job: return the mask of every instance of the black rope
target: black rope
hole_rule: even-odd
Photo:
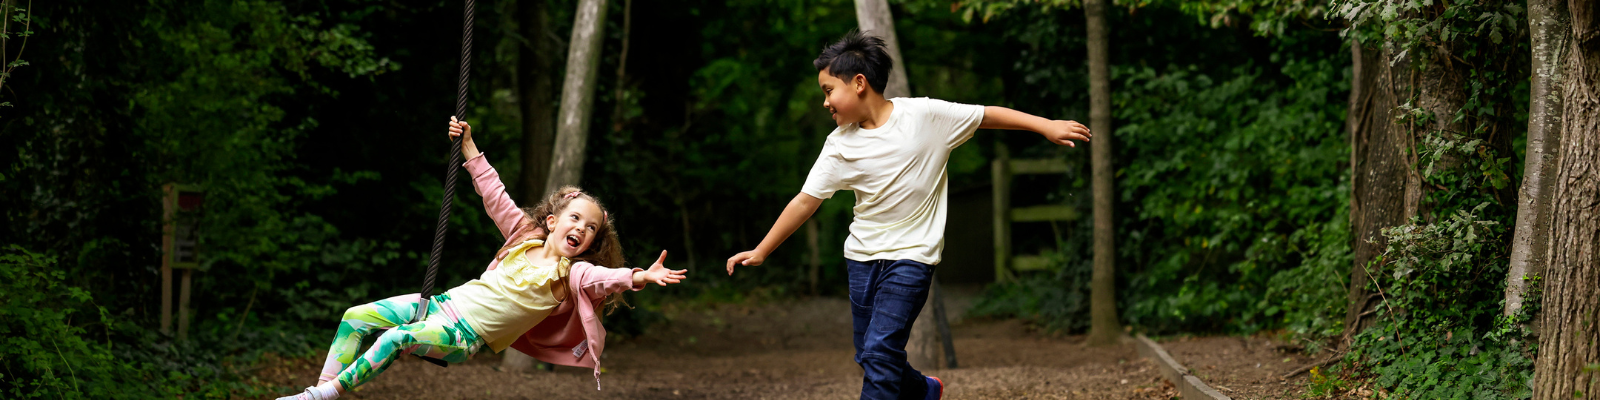
[[[432,248],[420,296],[419,306],[411,322],[421,321],[426,315],[429,305],[429,298],[434,287],[448,223],[453,203],[453,198],[461,156],[461,139],[452,139],[441,207]],[[463,35],[459,70],[458,93],[455,115],[459,119],[465,116],[469,75],[471,62],[472,32],[475,5],[473,0],[465,0]]]

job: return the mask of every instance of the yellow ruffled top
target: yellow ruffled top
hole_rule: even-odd
[[[536,265],[526,251],[544,245],[544,240],[533,239],[525,241],[511,248],[496,269],[487,271],[480,277],[448,291],[455,308],[468,323],[497,353],[510,346],[517,338],[548,316],[559,304],[552,291],[551,284],[565,278],[570,271],[571,260],[563,256],[556,265]]]

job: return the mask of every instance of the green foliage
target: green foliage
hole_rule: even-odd
[[[9,61],[0,59],[5,64],[0,69],[0,88],[11,77],[16,68],[29,65],[28,61],[22,59],[22,53],[26,48],[27,38],[34,35],[32,28],[33,17],[30,0],[26,7],[19,7],[13,2],[0,3],[0,49],[4,49],[16,39],[21,39],[16,51]],[[10,101],[0,103],[0,107],[11,106]],[[0,58],[6,55],[0,53]]]
[[[1473,39],[1489,39],[1491,45],[1500,45],[1512,38],[1523,37],[1526,28],[1525,1],[1461,1],[1429,0],[1332,0],[1329,6],[1335,9],[1331,18],[1341,18],[1351,23],[1342,34],[1350,34],[1353,30],[1374,29],[1384,38],[1400,45],[1399,59],[1406,53],[1427,46],[1452,46]]]
[[[1184,329],[1248,331],[1291,324],[1301,331],[1323,334],[1339,331],[1340,318],[1332,317],[1339,292],[1346,278],[1338,265],[1348,261],[1347,176],[1340,164],[1349,157],[1343,140],[1341,94],[1349,87],[1337,58],[1289,58],[1280,69],[1293,83],[1285,86],[1263,78],[1257,67],[1236,67],[1231,78],[1219,80],[1183,67],[1160,73],[1151,68],[1114,68],[1123,89],[1114,93],[1116,116],[1124,121],[1117,133],[1120,139],[1119,160],[1129,160],[1118,170],[1120,198],[1136,205],[1123,221],[1125,239],[1118,245],[1142,270],[1130,277],[1126,321],[1159,331]]]
[[[1421,74],[1443,74],[1460,78],[1444,85],[1462,85],[1466,96],[1459,109],[1428,110],[1414,93],[1419,88],[1400,86],[1410,94],[1393,104],[1396,118],[1414,144],[1408,155],[1423,194],[1419,215],[1407,224],[1382,231],[1387,248],[1380,259],[1364,267],[1374,278],[1367,290],[1380,297],[1375,326],[1357,336],[1350,357],[1357,367],[1353,372],[1405,398],[1527,398],[1533,350],[1523,327],[1537,301],[1518,316],[1500,316],[1510,232],[1509,226],[1515,215],[1514,184],[1520,171],[1509,144],[1526,129],[1528,57],[1524,1],[1461,2],[1340,0],[1332,2],[1336,15],[1351,22],[1343,35],[1357,35],[1367,41],[1380,37],[1393,54],[1390,64]]]
[[[1482,218],[1498,214],[1488,202],[1467,210],[1460,210],[1430,224],[1417,222],[1383,230],[1388,245],[1382,258],[1369,268],[1384,266],[1393,280],[1374,280],[1373,291],[1382,297],[1376,312],[1380,319],[1377,325],[1357,336],[1348,360],[1371,371],[1371,381],[1405,398],[1528,398],[1532,368],[1530,336],[1520,327],[1528,312],[1513,318],[1502,318],[1497,300],[1505,286],[1499,283],[1506,274],[1506,224]]]
[[[0,335],[5,338],[0,344],[0,362],[4,368],[0,393],[9,398],[133,398],[146,395],[147,390],[127,390],[142,385],[150,377],[142,371],[120,362],[111,351],[110,332],[117,322],[106,309],[96,304],[91,294],[81,286],[73,285],[55,257],[29,251],[17,245],[10,245],[0,253],[0,296],[6,299],[0,306]]]
[[[1113,98],[1118,176],[1118,262],[1127,286],[1118,288],[1122,320],[1151,331],[1250,331],[1287,328],[1311,340],[1337,334],[1342,328],[1343,297],[1350,263],[1347,172],[1343,168],[1349,151],[1341,128],[1348,84],[1345,52],[1327,35],[1298,31],[1254,41],[1268,53],[1244,53],[1238,37],[1193,24],[1179,4],[1153,2],[1133,16],[1112,12],[1113,22],[1139,32],[1128,38],[1112,38],[1124,53],[1113,55]],[[1073,330],[1085,326],[1091,225],[1081,220],[1055,247],[1051,272],[1026,276],[1017,282],[993,286],[973,308],[979,314],[1028,318],[1052,328]],[[1017,68],[1028,71],[1024,96],[1049,95],[1028,99],[1035,104],[1062,104],[1081,111],[1087,75],[1052,60],[1081,56],[1081,33],[1061,32],[1058,26],[1077,17],[1039,5],[1004,21],[1015,28],[1015,39],[1031,45],[1018,56]],[[1088,199],[1086,173],[1068,181],[1058,198]],[[1240,59],[1261,61],[1238,65]],[[1176,65],[1160,69],[1148,65]]]
[[[1315,23],[1322,20],[1326,12],[1325,5],[1319,1],[1293,0],[1154,0],[1158,2],[1173,3],[1184,12],[1201,18],[1213,28],[1248,23],[1250,29],[1261,35],[1281,36],[1286,34],[1289,27],[1299,24]]]
[[[162,399],[193,393],[206,398],[263,397],[270,394],[269,388],[252,382],[238,367],[252,363],[260,353],[304,355],[311,353],[305,337],[258,323],[242,334],[228,321],[204,321],[191,341],[179,342],[131,324],[126,315],[113,315],[69,275],[59,259],[11,244],[0,256],[0,295],[8,300],[0,307],[0,334],[6,338],[0,345],[0,365],[4,366],[0,390],[9,398]]]
[[[35,71],[36,76],[12,82],[25,97],[10,112],[0,137],[14,153],[0,165],[0,188],[17,195],[0,200],[7,222],[2,243],[10,246],[4,268],[24,285],[7,288],[7,328],[15,346],[3,357],[9,370],[0,391],[20,396],[112,398],[172,398],[188,393],[211,397],[264,397],[266,388],[251,383],[241,367],[264,354],[310,355],[300,318],[327,320],[331,302],[347,308],[355,296],[366,296],[373,267],[401,257],[393,241],[351,240],[306,205],[338,192],[336,188],[379,179],[374,172],[334,170],[307,174],[297,157],[305,134],[319,125],[306,111],[315,99],[335,95],[326,76],[369,79],[398,67],[376,54],[356,25],[331,21],[323,2],[240,1],[98,3],[52,2],[34,11],[41,32],[30,46],[62,49],[58,68]],[[167,181],[198,185],[206,194],[200,231],[201,265],[196,272],[190,339],[181,342],[154,332],[160,243],[159,186]],[[333,294],[307,290],[318,277],[317,289],[341,288]],[[332,273],[312,274],[333,264],[345,268]]]
[[[1349,384],[1336,375],[1322,373],[1319,367],[1313,367],[1308,373],[1308,381],[1306,387],[1306,396],[1312,398],[1328,398],[1340,394]]]

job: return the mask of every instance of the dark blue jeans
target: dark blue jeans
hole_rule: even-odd
[[[847,260],[852,308],[854,344],[856,352],[855,361],[865,370],[861,398],[874,400],[925,399],[928,389],[925,377],[908,364],[906,348],[913,323],[925,304],[934,272],[934,266],[908,260],[876,260],[865,262]]]

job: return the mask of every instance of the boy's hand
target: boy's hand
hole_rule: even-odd
[[[747,266],[758,266],[763,263],[766,255],[754,250],[739,253],[729,259],[727,263],[727,271],[729,275],[732,275],[736,266],[740,265]]]
[[[652,282],[662,286],[679,283],[685,276],[687,270],[672,270],[668,269],[663,265],[667,252],[664,250],[656,262],[647,270],[634,273],[634,280],[635,286],[640,286]]]
[[[1052,120],[1047,123],[1044,130],[1040,132],[1050,141],[1059,145],[1064,145],[1075,147],[1073,140],[1089,142],[1093,135],[1087,127],[1075,121],[1065,120]]]
[[[471,127],[466,121],[458,120],[456,116],[451,116],[451,121],[449,124],[449,136],[452,141],[457,137],[461,137],[465,140],[471,140]]]

